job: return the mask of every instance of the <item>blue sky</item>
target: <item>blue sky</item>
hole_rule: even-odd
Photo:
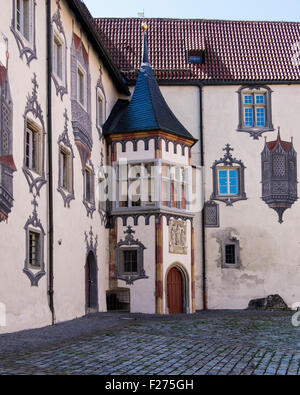
[[[94,17],[137,17],[139,12],[145,12],[145,17],[185,18],[223,19],[240,20],[261,20],[284,21],[296,21],[300,22],[300,0],[253,0],[249,1],[241,0],[109,0],[84,0]]]

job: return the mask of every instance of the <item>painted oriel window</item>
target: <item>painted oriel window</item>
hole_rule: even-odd
[[[276,141],[266,142],[264,149],[261,155],[262,165],[262,198],[268,206],[277,212],[279,219],[279,223],[283,223],[283,214],[288,209],[297,201],[298,197],[297,166],[297,154],[293,145],[293,141],[289,142],[281,140],[280,133],[279,133]]]
[[[16,168],[13,157],[13,107],[8,76],[8,51],[6,54],[7,61],[5,66],[0,62],[0,221],[7,221],[8,217],[12,210],[14,200],[13,191],[13,175],[16,170]],[[1,57],[5,59],[5,55]]]

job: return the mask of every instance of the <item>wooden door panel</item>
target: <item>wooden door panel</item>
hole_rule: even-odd
[[[167,282],[167,294],[169,313],[172,314],[181,314],[183,311],[183,295],[182,291],[183,285],[182,280],[182,276],[178,269],[174,268],[172,268],[169,273],[168,275]]]

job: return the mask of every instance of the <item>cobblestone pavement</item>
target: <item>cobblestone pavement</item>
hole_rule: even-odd
[[[32,374],[37,375],[52,374],[146,375],[150,374],[161,375],[241,375],[300,375],[300,328],[294,328],[291,324],[292,312],[282,313],[233,312],[217,311],[201,313],[191,316],[162,317],[135,315],[96,315],[86,321],[83,319],[60,325],[42,330],[28,331],[21,334],[0,336],[0,374]],[[24,339],[34,335],[45,340],[39,344],[39,351],[30,342],[24,343]],[[8,353],[3,344],[13,345],[13,353]],[[65,337],[70,327],[69,338]]]

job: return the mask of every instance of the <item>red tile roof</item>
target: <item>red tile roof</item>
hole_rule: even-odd
[[[292,142],[288,142],[281,140],[280,133],[278,133],[278,135],[277,140],[269,142],[266,143],[268,148],[271,152],[275,151],[279,143],[281,145],[282,149],[286,152],[287,152],[291,149],[292,145]]]
[[[6,69],[1,63],[0,66],[0,86],[2,86],[5,81],[6,75]]]
[[[294,81],[300,80],[300,66],[293,64],[296,52],[294,45],[300,42],[300,23],[273,22],[222,21],[216,20],[144,19],[148,26],[149,60],[156,72],[157,79],[161,81],[175,80],[188,81],[198,80],[209,81]],[[101,18],[94,21],[104,44],[114,60],[126,77],[131,81],[136,79],[141,62],[143,34],[141,27],[142,21],[136,18]],[[205,50],[205,61],[203,65],[187,63],[186,50]]]
[[[14,160],[12,155],[8,155],[6,156],[0,156],[0,163],[1,163],[10,168],[14,171],[18,170],[17,169],[15,165]]]

